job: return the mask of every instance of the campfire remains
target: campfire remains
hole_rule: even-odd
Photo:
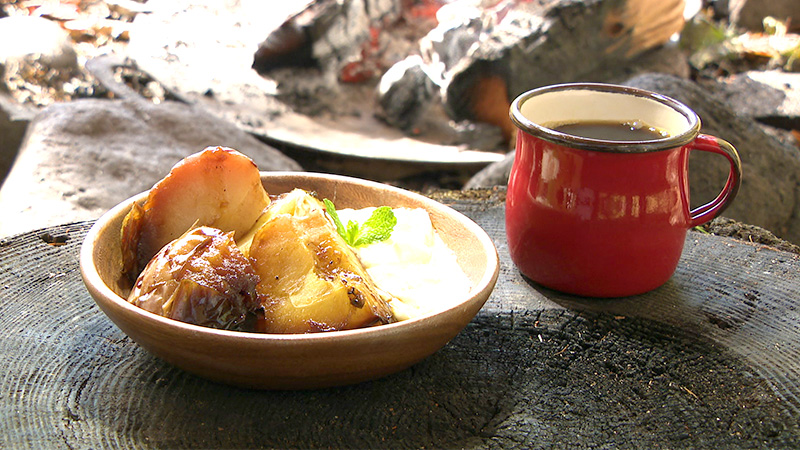
[[[0,32],[13,36],[0,42],[28,42],[51,33],[33,33],[34,26],[12,27],[19,17],[55,31],[51,50],[26,54],[20,46],[0,45],[0,171],[14,163],[15,180],[36,178],[25,168],[68,165],[43,160],[70,154],[75,143],[58,147],[43,129],[107,130],[105,108],[123,118],[128,100],[95,103],[95,111],[77,126],[78,117],[48,106],[58,102],[75,112],[92,106],[81,99],[135,98],[134,103],[148,102],[155,118],[185,111],[188,124],[197,116],[213,119],[246,132],[291,157],[305,169],[361,176],[423,191],[479,185],[477,171],[498,167],[498,176],[480,178],[493,186],[501,185],[513,133],[507,118],[507,104],[518,92],[540,85],[585,80],[630,84],[648,80],[646,87],[682,99],[701,112],[705,130],[732,139],[742,154],[745,176],[740,198],[726,216],[765,227],[796,242],[800,227],[794,219],[800,211],[800,158],[797,153],[800,82],[797,75],[800,48],[798,3],[793,0],[732,0],[728,2],[695,0],[448,0],[306,0],[283,2],[176,0],[69,2],[25,0],[0,3]],[[119,142],[119,150],[131,154],[181,148],[176,142],[194,142],[191,129],[172,126],[166,140],[147,133]],[[87,172],[112,179],[85,179],[77,172],[60,175],[70,186],[48,185],[55,199],[79,199],[88,185],[117,184],[128,172],[86,167]],[[713,164],[700,164],[700,170],[690,169],[693,200],[718,192]],[[106,149],[107,141],[101,140],[80,147]],[[92,201],[95,208],[122,199]],[[74,137],[91,141],[98,137],[88,134]],[[19,187],[3,185],[10,193]]]
[[[439,118],[454,127],[466,122],[483,127],[483,136],[488,125],[494,128],[494,142],[477,145],[504,152],[512,136],[513,127],[508,117],[509,100],[527,89],[551,83],[555,78],[564,82],[582,80],[611,80],[630,75],[630,63],[643,53],[663,44],[682,29],[684,21],[684,0],[546,0],[528,1],[500,0],[437,2],[433,0],[422,2],[429,10],[409,1],[372,1],[343,3],[332,0],[321,0],[309,4],[270,34],[255,52],[253,67],[266,76],[276,77],[286,99],[297,94],[285,68],[318,68],[321,79],[336,83],[326,87],[332,92],[339,90],[342,84],[362,83],[375,90],[376,115],[386,123],[412,134],[419,134],[431,117],[426,111],[438,108],[446,115]],[[347,98],[335,97],[337,103]]]

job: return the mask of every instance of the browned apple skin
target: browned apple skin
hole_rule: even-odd
[[[249,256],[260,279],[257,290],[264,307],[264,320],[258,331],[273,333],[305,333],[353,329],[395,321],[387,301],[388,296],[377,288],[367,274],[354,252],[337,233],[325,215],[322,203],[307,194],[294,191],[285,198],[274,202],[266,214],[277,211],[255,234],[249,249]],[[295,203],[287,207],[286,201]]]
[[[200,227],[189,231],[179,238],[166,245],[147,265],[138,278],[128,299],[130,303],[161,316],[197,325],[229,330],[254,331],[256,319],[261,307],[257,296],[256,287],[259,279],[249,261],[236,246],[232,232],[225,233],[216,228]]]
[[[193,226],[211,226],[226,232],[232,231],[237,238],[252,228],[258,218],[270,203],[269,197],[262,185],[258,168],[250,158],[235,150],[223,147],[209,147],[201,152],[188,156],[175,165],[167,176],[153,186],[141,208],[134,207],[124,223],[122,231],[123,255],[123,268],[134,277],[163,246],[180,236]]]

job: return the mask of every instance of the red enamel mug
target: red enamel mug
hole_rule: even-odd
[[[719,138],[699,133],[700,121],[696,113],[684,104],[663,95],[629,87],[594,83],[576,83],[543,87],[523,93],[511,105],[510,116],[517,128],[516,152],[509,180],[506,205],[506,231],[511,258],[522,274],[543,286],[567,293],[592,297],[620,297],[643,293],[659,287],[671,277],[678,265],[688,229],[710,221],[731,204],[740,186],[741,166],[739,155],[732,145]],[[725,186],[716,198],[703,206],[690,210],[688,175],[688,157],[693,150],[716,153],[730,160],[730,171]],[[578,123],[646,123],[660,134],[631,140],[588,137],[571,134],[562,126]]]

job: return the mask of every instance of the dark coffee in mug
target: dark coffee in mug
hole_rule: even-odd
[[[667,132],[648,125],[639,121],[627,121],[623,122],[613,121],[587,121],[583,122],[564,124],[552,127],[553,130],[574,136],[600,140],[613,141],[647,141],[661,139],[669,137]]]

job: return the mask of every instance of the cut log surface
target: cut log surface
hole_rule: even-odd
[[[650,293],[626,299],[591,300],[555,293],[525,281],[510,262],[504,235],[502,198],[493,191],[445,193],[436,198],[469,215],[493,237],[501,260],[501,276],[491,298],[469,326],[440,351],[410,369],[382,379],[342,388],[295,392],[251,391],[208,382],[166,364],[133,343],[101,313],[81,284],[76,254],[91,222],[63,225],[0,240],[0,360],[4,367],[0,385],[0,448],[540,448],[797,448],[800,444],[800,318],[795,311],[800,282],[798,255],[729,239],[691,232],[677,274],[665,285]]]

